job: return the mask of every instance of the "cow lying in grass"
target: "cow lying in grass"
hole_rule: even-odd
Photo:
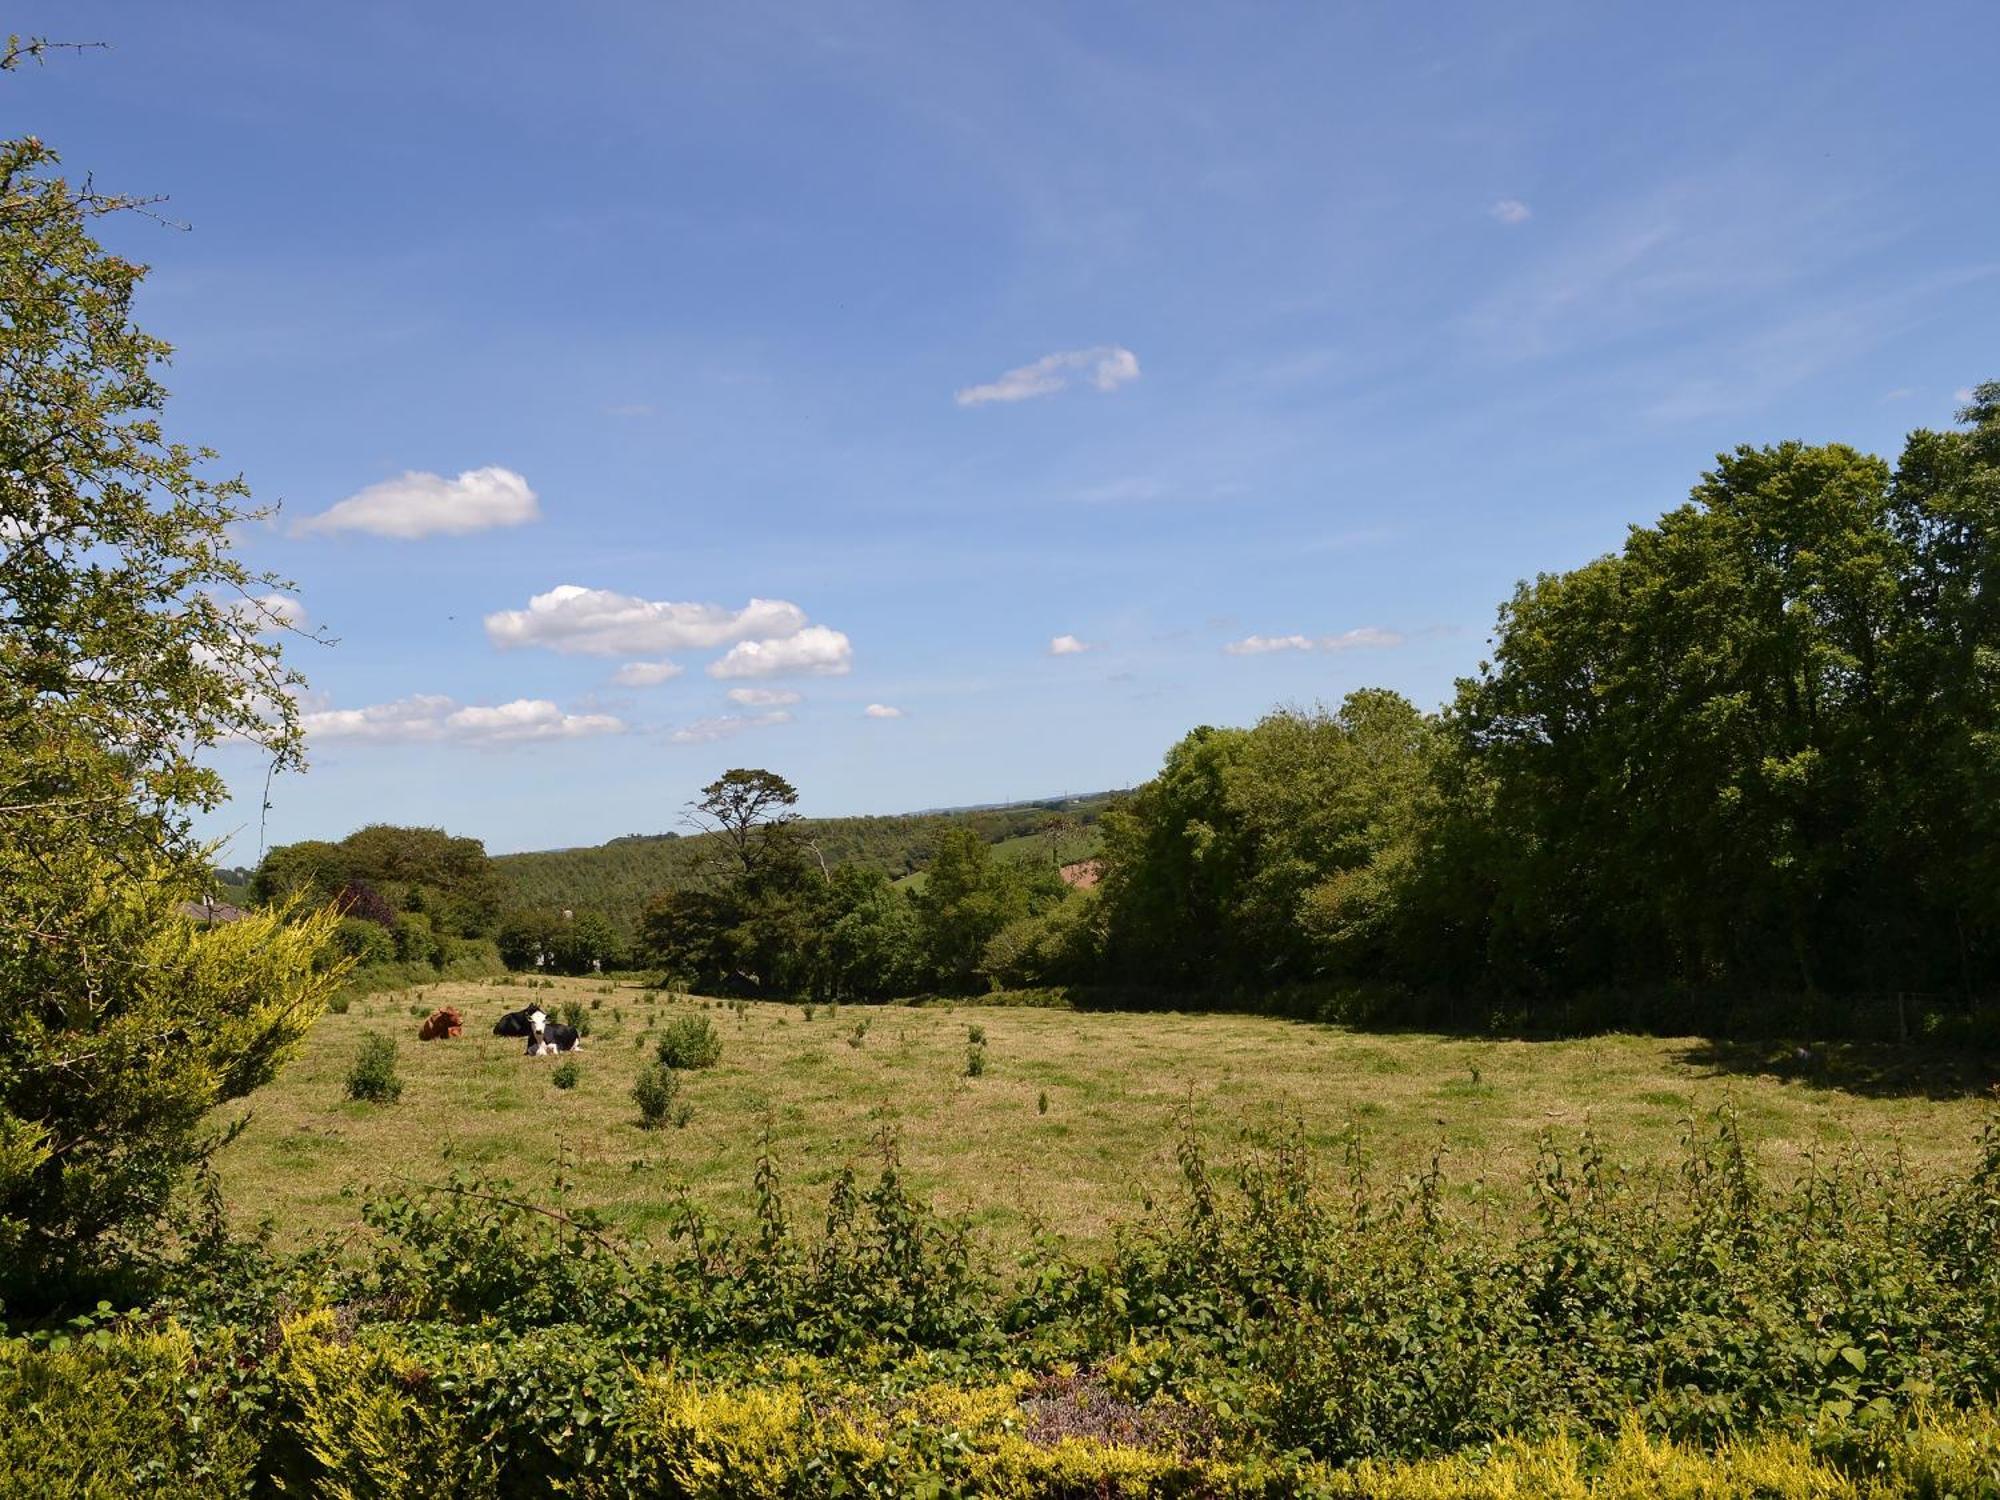
[[[580,1046],[581,1037],[578,1028],[552,1021],[538,1007],[532,1009],[530,1020],[531,1030],[527,1041],[526,1056],[536,1056],[572,1052]]]
[[[462,1028],[462,1015],[456,1008],[447,1006],[434,1011],[423,1024],[419,1033],[420,1040],[448,1039],[460,1036]]]
[[[531,1004],[523,1009],[503,1015],[493,1028],[493,1034],[502,1037],[529,1037],[533,1032],[532,1017],[540,1011],[538,1006]]]

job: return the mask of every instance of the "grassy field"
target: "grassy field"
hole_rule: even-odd
[[[1095,823],[1064,830],[1055,836],[1044,831],[1001,840],[990,846],[995,860],[1018,864],[1066,864],[1099,856],[1103,851],[1103,832]],[[901,878],[895,884],[915,891],[923,891],[927,882],[927,872],[919,870]]]
[[[1992,1080],[1979,1066],[1910,1049],[1823,1049],[1801,1061],[1787,1048],[1728,1048],[1693,1039],[1610,1037],[1573,1041],[1522,1041],[1374,1034],[1266,1018],[936,1006],[821,1009],[810,1022],[799,1005],[753,1004],[740,1016],[718,1002],[709,1012],[725,1042],[720,1066],[687,1076],[692,1119],[683,1129],[641,1130],[629,1092],[658,1023],[703,1001],[646,996],[637,985],[566,979],[553,991],[486,983],[448,984],[367,999],[320,1021],[300,1057],[250,1100],[251,1126],[220,1158],[227,1200],[244,1220],[272,1216],[284,1242],[353,1225],[368,1188],[440,1179],[455,1165],[545,1191],[567,1151],[576,1195],[642,1239],[660,1231],[679,1190],[726,1218],[746,1216],[759,1137],[767,1122],[795,1210],[813,1208],[842,1164],[867,1165],[883,1128],[894,1128],[915,1186],[945,1209],[967,1214],[997,1248],[1021,1245],[1037,1219],[1087,1247],[1174,1183],[1174,1113],[1189,1099],[1216,1160],[1294,1118],[1332,1156],[1349,1121],[1360,1123],[1381,1173],[1420,1170],[1439,1146],[1453,1193],[1470,1203],[1482,1178],[1517,1213],[1543,1131],[1572,1142],[1588,1126],[1617,1161],[1670,1170],[1685,1117],[1732,1096],[1773,1172],[1795,1171],[1807,1151],[1853,1148],[1931,1168],[1970,1160]],[[574,1090],[552,1085],[556,1063],[489,1034],[494,1018],[535,998],[548,1008],[573,997],[594,1008]],[[398,1037],[404,1094],[393,1106],[346,1101],[342,1079],[368,1032]],[[420,1044],[413,1012],[447,1002],[467,1015],[464,1038]],[[984,1027],[988,1065],[983,1077],[965,1077],[968,1025]]]

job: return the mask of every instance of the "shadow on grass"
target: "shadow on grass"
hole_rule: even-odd
[[[1681,1050],[1677,1060],[1710,1076],[1756,1076],[1794,1082],[1810,1087],[1876,1098],[1922,1098],[1944,1101],[1993,1093],[2000,1085],[2000,1054],[1923,1045],[1874,1042],[1826,1042],[1804,1047],[1792,1042],[1708,1040]]]

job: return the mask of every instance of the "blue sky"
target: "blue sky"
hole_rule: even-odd
[[[283,517],[243,538],[339,644],[294,653],[312,682],[313,769],[274,788],[270,841],[339,835],[368,820],[439,824],[506,852],[670,828],[693,790],[729,765],[768,765],[795,780],[811,813],[887,811],[1134,784],[1185,729],[1385,684],[1431,706],[1477,664],[1498,603],[1522,576],[1581,563],[1678,501],[1718,449],[1797,436],[1893,450],[1908,427],[1947,423],[1958,391],[2000,372],[2000,202],[1988,163],[2000,6],[1972,4],[1392,5],[149,5],[18,6],[9,28],[113,44],[0,84],[8,132],[34,131],[107,188],[167,194],[189,233],[123,223],[116,247],[153,265],[139,319],[176,343],[170,428],[217,449]],[[208,825],[254,857],[258,767],[231,754],[242,797]]]

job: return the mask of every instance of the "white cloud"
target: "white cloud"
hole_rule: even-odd
[[[1967,406],[1971,404],[1974,398],[1974,390],[1970,387],[1961,387],[1954,392],[1954,401],[1960,406]]]
[[[820,675],[844,675],[851,669],[851,643],[844,633],[818,625],[805,627],[784,638],[741,641],[706,669],[711,676],[722,679],[801,674]]]
[[[1320,649],[1335,652],[1354,649],[1379,648],[1384,649],[1398,647],[1404,643],[1405,637],[1397,632],[1376,627],[1361,627],[1337,635],[1321,638],[1318,644]]]
[[[1095,648],[1091,645],[1073,634],[1060,634],[1051,639],[1048,648],[1048,654],[1052,656],[1061,656],[1082,654]]]
[[[654,661],[637,661],[624,664],[613,674],[613,680],[617,685],[629,687],[641,687],[656,686],[682,674],[685,668],[669,660]]]
[[[1489,214],[1503,225],[1514,226],[1525,222],[1532,217],[1532,211],[1526,203],[1516,199],[1509,198],[1496,201],[1489,209]]]
[[[587,737],[624,732],[626,726],[618,718],[603,714],[568,714],[546,699],[521,699],[494,706],[462,706],[445,695],[417,695],[393,702],[355,709],[328,710],[304,714],[303,725],[309,741],[344,741],[364,743],[446,743],[472,745],[501,745]]]
[[[801,694],[794,690],[774,688],[740,687],[729,689],[726,695],[732,702],[742,706],[755,707],[767,707],[791,705],[800,702]]]
[[[753,728],[784,724],[792,721],[792,715],[785,709],[775,709],[768,712],[754,715],[713,717],[699,720],[674,731],[670,738],[677,743],[705,743],[731,737]]]
[[[1224,646],[1224,652],[1233,655],[1255,655],[1286,651],[1320,651],[1334,653],[1357,649],[1397,647],[1404,643],[1405,637],[1397,632],[1376,627],[1361,627],[1335,635],[1314,638],[1299,634],[1280,636],[1252,635]]]
[[[489,466],[463,472],[453,478],[415,470],[365,488],[315,516],[305,518],[292,529],[296,535],[356,531],[384,537],[412,539],[435,535],[459,535],[538,520],[537,496],[521,475],[503,467]]]
[[[609,655],[662,654],[677,650],[709,648],[752,638],[781,638],[795,635],[805,627],[807,616],[798,606],[785,601],[752,598],[740,611],[713,604],[652,601],[611,591],[564,584],[531,598],[526,609],[500,611],[485,617],[485,629],[494,646],[504,648],[538,646],[564,654]]]
[[[899,719],[904,717],[904,711],[900,708],[878,703],[870,703],[864,710],[865,716],[874,719]]]
[[[1279,637],[1273,637],[1254,634],[1226,645],[1223,649],[1226,653],[1234,655],[1254,655],[1289,650],[1310,651],[1313,647],[1313,641],[1305,636],[1296,634]]]
[[[1108,392],[1139,377],[1140,369],[1136,354],[1120,346],[1096,346],[1084,349],[1052,353],[1032,363],[1009,370],[994,381],[961,389],[954,395],[958,405],[969,407],[995,402],[1012,402],[1049,395],[1063,390],[1074,376],[1084,376],[1099,392]]]

